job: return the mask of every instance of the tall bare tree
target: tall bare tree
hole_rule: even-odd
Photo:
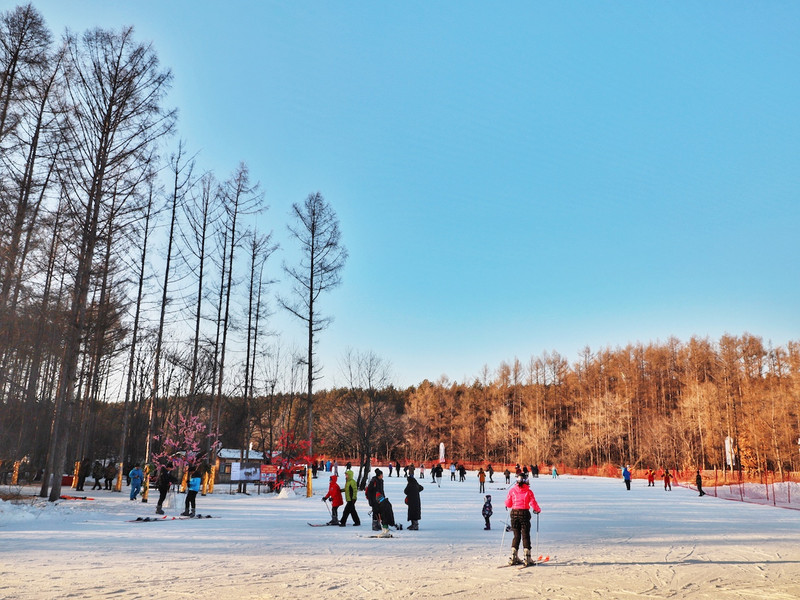
[[[86,320],[87,299],[101,224],[106,218],[105,198],[114,188],[125,198],[133,198],[129,192],[143,183],[153,158],[154,144],[174,127],[175,112],[162,110],[161,103],[172,78],[169,70],[162,71],[153,47],[135,42],[133,27],[117,31],[97,29],[86,32],[80,40],[73,37],[68,38],[68,63],[71,75],[67,80],[66,89],[72,109],[69,125],[70,144],[67,151],[72,168],[64,171],[71,204],[69,215],[75,221],[75,267],[68,329],[64,345],[56,399],[55,417],[51,431],[51,450],[47,473],[61,473],[66,459],[67,424],[70,420],[79,353]],[[49,499],[54,502],[60,496],[60,478],[55,476]],[[44,477],[41,495],[47,496],[48,477]]]
[[[309,444],[309,453],[313,453],[313,383],[320,377],[320,368],[314,363],[316,335],[330,325],[331,317],[322,316],[317,304],[321,294],[341,284],[341,273],[348,257],[347,249],[342,245],[338,218],[331,205],[317,192],[308,196],[303,204],[294,203],[291,211],[295,221],[287,227],[292,236],[300,245],[301,255],[299,266],[283,266],[292,283],[293,298],[279,298],[279,304],[303,323],[307,333],[307,352],[306,356],[307,382],[306,396],[307,408],[307,429]]]

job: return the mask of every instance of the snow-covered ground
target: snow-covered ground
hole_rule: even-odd
[[[533,479],[533,489],[542,508],[539,524],[539,553],[552,557],[548,564],[526,569],[496,568],[508,559],[511,537],[503,532],[505,484],[485,484],[495,504],[491,531],[484,531],[477,477],[469,472],[466,482],[450,482],[447,472],[440,488],[423,480],[421,530],[396,532],[393,539],[372,539],[366,501],[361,495],[358,504],[362,527],[309,527],[306,522],[321,523],[328,519],[327,507],[319,500],[327,491],[327,475],[315,480],[314,496],[230,495],[227,486],[197,500],[198,512],[217,518],[143,523],[127,522],[139,516],[153,516],[155,503],[130,502],[127,492],[84,491],[96,500],[66,500],[53,504],[30,497],[38,488],[23,488],[20,503],[0,502],[0,599],[92,598],[159,598],[175,599],[326,598],[396,600],[407,598],[474,598],[619,599],[638,598],[779,599],[800,598],[800,511],[729,501],[681,488],[668,492],[636,479],[629,493],[621,480],[562,476]],[[404,479],[385,476],[385,489],[405,526]],[[166,511],[176,516],[181,506]]]

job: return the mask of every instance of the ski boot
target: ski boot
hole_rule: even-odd
[[[378,537],[382,537],[387,538],[392,537],[392,535],[389,530],[389,526],[384,526],[386,527],[383,527],[380,534],[378,534]]]
[[[156,514],[162,515],[165,514],[161,507],[160,506],[156,508]]]
[[[410,530],[417,530],[419,529],[419,525],[417,520],[412,520],[411,525],[407,528]]]
[[[190,516],[190,513],[187,511],[185,511],[181,513],[180,516]]]
[[[524,565],[527,566],[531,566],[535,564],[535,562],[532,558],[530,549],[526,549],[525,552],[525,558]]]
[[[508,564],[511,565],[519,565],[523,562],[519,559],[518,555],[518,551],[516,548],[512,548],[512,554],[509,560]]]
[[[375,519],[372,522],[372,530],[375,531],[381,531],[381,526],[379,521]]]

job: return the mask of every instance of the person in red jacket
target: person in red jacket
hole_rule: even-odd
[[[323,503],[329,499],[332,501],[331,508],[332,506],[331,514],[332,518],[328,525],[339,525],[338,514],[338,508],[344,504],[342,495],[342,491],[339,487],[337,482],[338,478],[336,475],[331,475],[330,480],[328,494],[322,498]]]
[[[531,555],[531,542],[530,538],[531,520],[531,509],[535,514],[539,514],[541,510],[529,485],[527,479],[521,473],[517,477],[517,483],[509,489],[505,504],[506,508],[511,508],[510,522],[514,535],[512,542],[512,554],[508,564],[515,565],[523,563],[518,557],[518,551],[521,537],[525,553],[525,565],[534,564]]]

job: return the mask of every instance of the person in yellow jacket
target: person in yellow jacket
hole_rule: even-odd
[[[345,527],[348,516],[352,516],[353,524],[355,526],[360,526],[360,519],[357,513],[355,506],[357,499],[357,485],[353,477],[353,471],[348,469],[345,473],[346,480],[345,485],[345,508],[339,526],[341,527]]]

